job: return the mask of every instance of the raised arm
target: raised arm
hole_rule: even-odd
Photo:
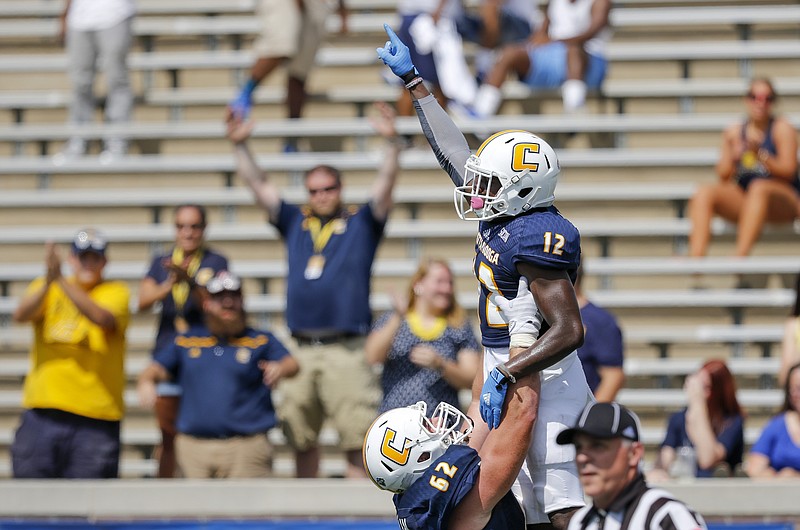
[[[257,203],[266,211],[270,222],[276,222],[280,211],[281,199],[279,189],[269,178],[267,173],[259,168],[247,144],[248,139],[254,126],[253,122],[245,122],[233,113],[229,113],[227,121],[227,136],[233,144],[238,176],[244,181],[251,190]]]
[[[382,221],[387,218],[393,204],[392,195],[399,171],[399,155],[401,148],[401,140],[397,135],[395,124],[395,112],[388,104],[380,102],[375,105],[379,114],[372,119],[373,127],[387,142],[382,164],[372,188],[371,201],[372,208],[375,218]]]
[[[55,248],[55,244],[51,241],[46,243],[45,248],[45,262],[46,274],[43,282],[41,286],[25,294],[20,301],[12,316],[14,321],[20,323],[38,320],[43,316],[43,303],[50,286],[54,282],[61,277],[61,260]]]
[[[396,75],[402,79],[410,93],[423,131],[440,165],[448,174],[455,185],[460,186],[464,184],[464,165],[471,153],[465,137],[448,115],[425,86],[421,77],[412,63],[408,47],[404,44],[388,25],[384,25],[390,40],[383,47],[377,49],[378,55],[381,59]]]
[[[685,389],[688,404],[686,414],[686,433],[695,448],[698,467],[702,469],[710,469],[726,459],[727,453],[725,446],[718,441],[711,424],[705,393],[705,388],[710,386],[710,378],[707,372],[702,370],[687,377],[685,384]]]

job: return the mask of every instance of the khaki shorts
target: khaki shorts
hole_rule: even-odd
[[[277,408],[288,443],[296,450],[304,451],[316,446],[322,426],[326,418],[332,422],[339,435],[339,448],[346,451],[361,449],[366,432],[377,415],[380,393],[378,378],[365,361],[363,336],[328,345],[296,345],[293,353],[300,366],[300,373],[294,378],[282,380],[279,387],[281,398]]]
[[[189,478],[263,478],[272,476],[273,447],[268,440],[266,433],[222,439],[202,439],[180,433],[176,437],[176,457],[184,477]]]
[[[263,31],[254,44],[254,50],[259,57],[283,57],[289,59],[287,69],[290,76],[305,80],[313,64],[317,51],[326,32],[326,20],[331,11],[328,0],[302,0],[305,7],[301,12],[296,0],[261,0],[259,11]]]

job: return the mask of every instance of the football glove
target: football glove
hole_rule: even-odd
[[[384,46],[376,49],[378,56],[392,71],[396,75],[401,78],[407,83],[410,79],[406,80],[407,77],[412,77],[419,74],[413,64],[408,46],[402,42],[402,41],[389,26],[388,24],[384,24],[384,28],[388,35],[389,39]]]
[[[501,419],[502,409],[508,387],[509,379],[496,366],[488,375],[481,390],[480,409],[479,407],[481,417],[487,424],[490,430],[499,426]]]
[[[509,332],[513,340],[514,335],[526,334],[532,336],[533,340],[537,336],[542,322],[537,317],[538,313],[538,309],[532,294],[530,290],[527,278],[524,275],[520,277],[517,294],[514,299],[510,300],[499,294],[495,294],[492,298],[492,300],[502,312],[508,323]]]

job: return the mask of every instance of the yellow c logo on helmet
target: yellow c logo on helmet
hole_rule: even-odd
[[[402,450],[399,450],[391,446],[394,441],[397,434],[394,430],[388,428],[385,432],[381,446],[381,454],[396,464],[403,466],[408,462],[410,451],[410,446],[407,446],[407,442],[412,441],[405,437],[402,446]]]
[[[512,159],[511,167],[516,172],[520,172],[526,170],[526,169],[534,172],[538,171],[539,164],[530,160],[530,156],[540,152],[540,145],[535,143],[520,143],[513,146]]]

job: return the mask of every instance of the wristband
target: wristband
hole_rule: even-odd
[[[420,75],[414,66],[412,69],[400,76],[403,82],[407,85]]]
[[[535,342],[536,338],[534,334],[528,333],[517,333],[510,336],[510,342],[509,346],[512,347],[528,348]]]
[[[406,89],[410,90],[412,89],[423,82],[423,78],[421,76],[417,76],[405,85]]]

